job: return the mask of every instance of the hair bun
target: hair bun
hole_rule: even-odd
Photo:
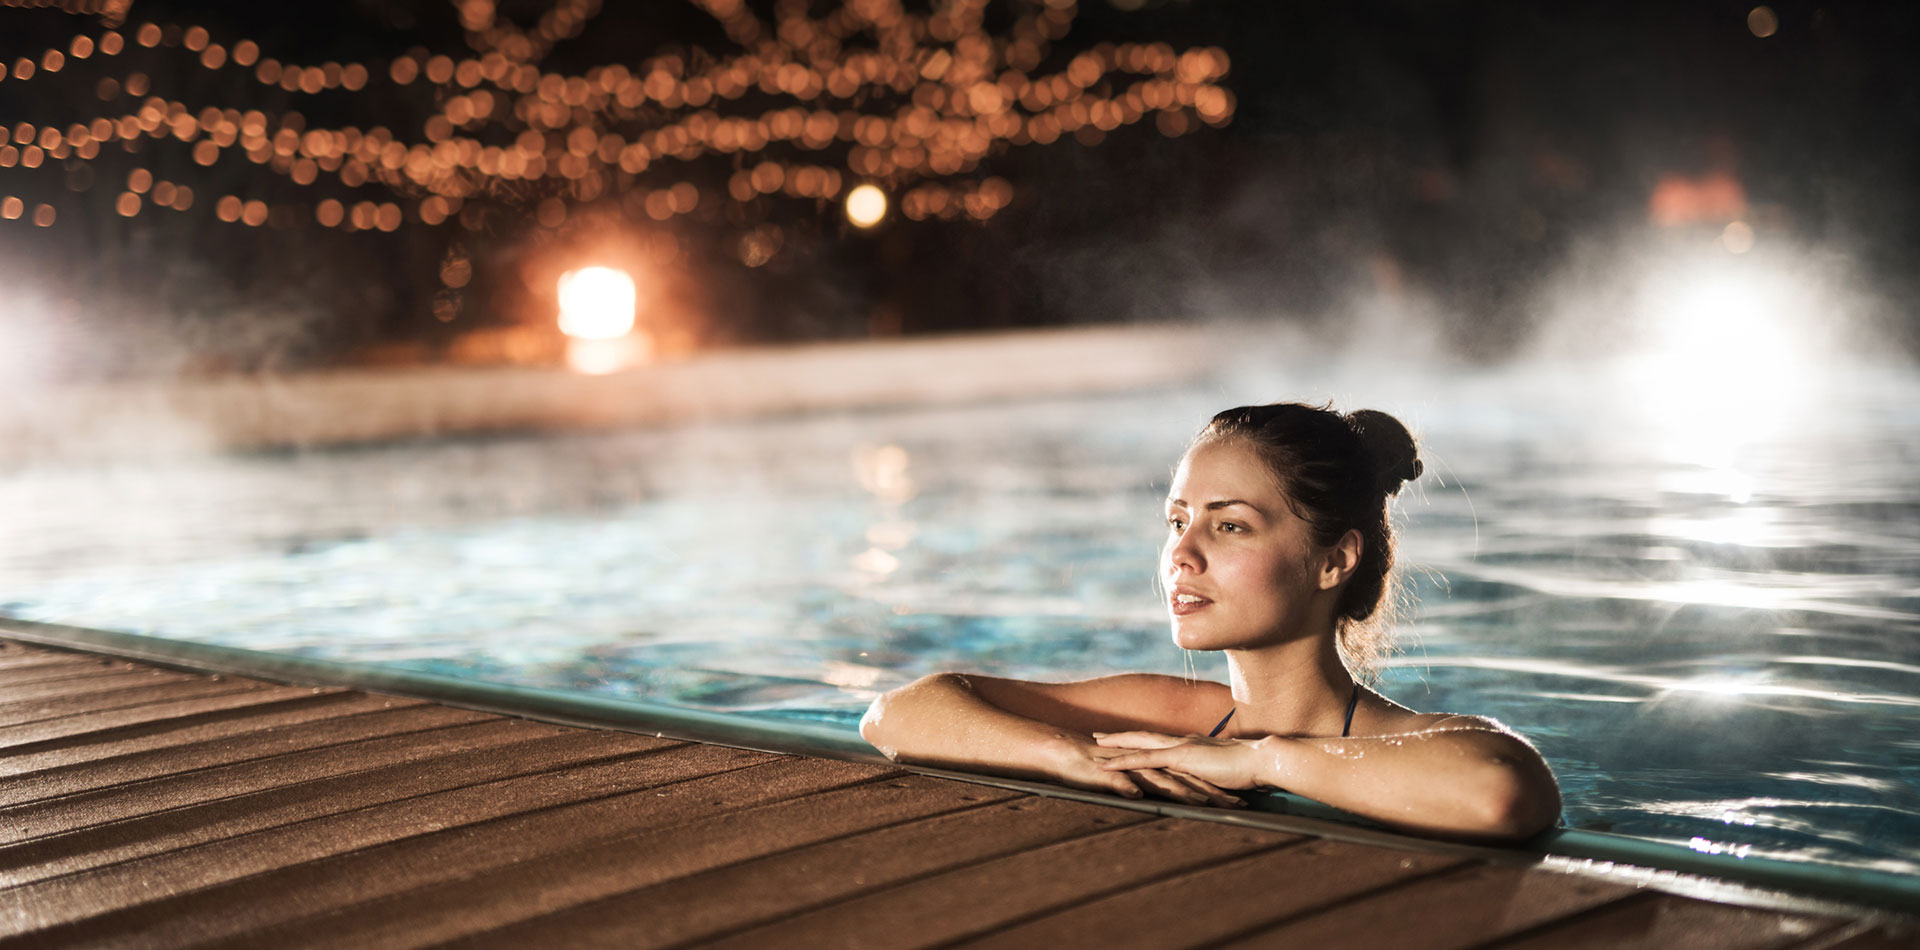
[[[1396,494],[1403,483],[1419,477],[1424,471],[1413,436],[1402,423],[1390,414],[1373,410],[1358,410],[1344,415],[1345,421],[1359,438],[1372,462],[1376,477],[1376,489],[1386,495]]]

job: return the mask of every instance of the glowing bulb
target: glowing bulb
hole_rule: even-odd
[[[617,269],[595,266],[567,272],[559,279],[558,292],[560,307],[559,326],[564,333],[575,338],[591,340],[609,340],[625,336],[634,327],[636,294],[634,282],[628,274]]]
[[[887,213],[888,200],[884,192],[873,184],[862,184],[850,190],[845,202],[846,213],[850,222],[860,228],[871,228],[880,223]]]

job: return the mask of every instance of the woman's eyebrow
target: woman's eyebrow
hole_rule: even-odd
[[[1207,510],[1217,510],[1235,506],[1242,506],[1250,509],[1261,514],[1261,508],[1243,500],[1235,499],[1226,499],[1210,502],[1205,506]]]
[[[1207,503],[1204,507],[1208,510],[1218,510],[1234,506],[1242,506],[1260,514],[1265,514],[1259,507],[1243,500],[1235,499],[1224,499]],[[1167,503],[1168,507],[1188,508],[1188,504],[1184,499],[1174,498],[1168,498]]]

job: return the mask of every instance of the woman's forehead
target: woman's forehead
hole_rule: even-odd
[[[1174,477],[1169,497],[1192,504],[1201,504],[1226,498],[1239,498],[1251,502],[1282,500],[1284,496],[1278,479],[1267,463],[1251,447],[1236,441],[1206,440],[1194,445],[1183,457]]]

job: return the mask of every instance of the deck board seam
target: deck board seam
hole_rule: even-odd
[[[534,915],[488,928],[447,942],[464,941],[483,934],[518,927],[544,918],[577,912],[599,903],[624,899],[631,894],[690,878],[735,869],[761,861],[775,859],[797,852],[841,842],[860,836],[1000,805],[1015,799],[1001,799],[993,801],[972,803],[941,811],[918,815],[746,857],[651,882],[636,888],[597,896],[587,900],[550,909]],[[834,789],[823,789],[809,794],[823,794],[856,786],[850,785]],[[739,929],[748,929],[777,919],[767,918]],[[631,837],[638,837],[646,832],[638,832]],[[714,935],[709,935],[700,939],[712,939]]]
[[[1236,943],[1276,928],[1312,918],[1366,900],[1390,893],[1403,887],[1424,883],[1470,870],[1483,864],[1467,858],[1459,858],[1451,863],[1420,873],[1397,879],[1372,887],[1346,894],[1320,905],[1301,909],[1246,927],[1197,946],[1193,950],[1211,950]]]
[[[232,689],[179,698],[164,697],[133,702],[117,706],[107,706],[76,712],[59,714],[38,719],[11,721],[0,724],[0,728],[42,724],[80,716],[106,712],[118,712],[191,699],[225,696],[271,688],[277,684],[258,683],[252,684],[235,683]],[[5,716],[7,707],[14,705],[27,706],[32,705],[37,701],[29,700],[16,703],[0,702],[0,717]]]
[[[246,719],[264,712],[293,712],[304,706],[326,706],[359,695],[372,695],[337,687],[313,687],[316,692],[301,696],[291,696],[283,700],[122,727],[117,727],[15,746],[0,748],[0,765],[7,759],[159,735],[173,730],[166,728],[143,728],[184,723],[185,728]],[[263,730],[255,729],[222,738],[232,739]]]
[[[198,842],[184,846],[64,872],[22,884],[0,887],[0,895],[19,887],[37,886],[71,877],[119,867],[137,861],[148,860],[186,853],[197,848],[237,841],[250,837],[294,829],[304,825],[420,800],[437,795],[477,788],[495,782],[551,775],[577,768],[602,766],[632,758],[636,759],[690,745],[694,743],[676,743],[671,746],[584,760],[562,768],[537,771],[439,789],[331,813],[312,816],[284,823],[251,830],[240,834]],[[448,831],[476,827],[498,818],[493,818],[467,824],[453,825],[345,851],[315,859],[279,864],[272,868],[234,878],[206,887],[171,893],[159,899],[163,900],[182,895],[197,893],[265,874],[357,853],[384,845]],[[616,795],[647,791],[666,786],[662,785],[617,792],[513,813],[513,815],[532,814],[552,808],[598,800]],[[127,818],[88,826],[59,834],[77,834],[141,819]],[[301,782],[265,790],[261,792],[292,788],[307,783]],[[765,763],[753,763],[750,767]],[[128,907],[145,906],[137,904]]]
[[[548,908],[536,914],[487,927],[443,942],[448,943],[470,940],[486,934],[522,926],[530,922],[575,912],[601,902],[621,899],[632,893],[709,873],[713,873],[887,829],[1004,803],[1010,798],[969,804],[938,812],[906,818],[750,856],[651,881],[639,887],[600,895],[573,903]],[[720,814],[737,814],[894,780],[911,773],[893,771],[880,775],[856,780],[842,785],[809,790],[789,797],[758,802]],[[594,849],[615,846],[621,842],[659,833],[661,828],[654,826],[628,829],[583,844]],[[278,929],[300,920],[319,920],[339,913],[365,901],[357,901],[291,920],[274,922],[266,927],[235,934],[235,940],[260,930]],[[503,868],[495,868],[465,877],[428,883],[417,887],[383,893],[376,900],[384,900],[413,891],[445,886],[453,882],[499,872]],[[520,816],[516,814],[487,820],[502,821]]]
[[[319,694],[308,692],[292,692],[280,698],[187,712],[165,717],[98,727],[67,734],[0,745],[6,753],[31,754],[65,748],[170,731],[182,724],[188,727],[218,720],[227,714],[282,706],[292,703],[310,703]],[[229,699],[251,692],[263,692],[271,690],[301,690],[301,687],[271,686],[261,690],[244,690],[207,696],[165,700],[159,705]],[[0,727],[0,733],[18,727],[37,725],[42,723],[20,723]],[[141,708],[134,706],[113,710],[100,710],[82,715],[117,712]],[[68,716],[42,721],[53,722],[74,717]],[[132,735],[118,735],[124,731],[132,731]],[[0,736],[0,744],[7,741]]]
[[[70,829],[0,842],[0,856],[9,848],[65,835],[90,831],[120,822],[151,819],[194,808],[202,808],[249,797],[296,788],[314,782],[335,781],[386,769],[423,764],[458,755],[481,751],[502,751],[522,744],[541,741],[549,737],[532,736],[522,739],[468,749],[458,749],[399,762],[372,765],[343,772],[269,785],[250,790],[109,820],[94,822]],[[138,794],[144,790],[138,786],[174,781],[198,772],[233,766],[247,766],[283,756],[272,756],[126,782],[0,807],[0,818],[15,809],[38,805],[57,804],[59,800],[91,795]],[[436,728],[452,729],[484,723],[487,719],[473,722],[451,723]],[[360,739],[338,744],[349,746],[390,737],[381,735],[374,740]],[[418,730],[414,732],[391,734],[397,737],[435,730]],[[285,756],[299,755],[307,749],[281,754]]]
[[[33,678],[17,679],[0,675],[0,691],[15,687],[58,683],[143,672],[133,667],[122,667],[105,664],[73,664],[77,665],[95,665],[94,669],[61,671]]]
[[[1591,906],[1548,920],[1541,921],[1516,931],[1475,943],[1471,950],[1494,950],[1537,938],[1570,925],[1577,925],[1584,920],[1614,913],[1641,903],[1653,902],[1668,896],[1660,892],[1642,889],[1627,893]]]
[[[420,735],[431,732],[455,729],[508,718],[495,716],[491,718],[438,724],[406,731],[344,740],[326,745],[275,753],[250,759],[242,759],[194,768],[188,770],[114,782],[109,784],[0,806],[0,814],[27,805],[51,803],[63,799],[86,795],[125,791],[138,791],[137,786],[185,778],[216,769],[270,762],[276,759],[351,746],[370,741]],[[344,776],[389,766],[370,766],[338,774]],[[84,763],[74,767],[83,768],[92,763]],[[292,787],[288,785],[276,785],[271,788]]]
[[[1142,821],[1076,832],[1041,843],[1029,843],[1018,849],[975,859],[912,875],[862,890],[854,891],[811,905],[746,924],[708,933],[684,942],[671,945],[664,950],[681,950],[721,941],[745,932],[769,926],[850,902],[910,886],[935,878],[972,869],[1045,848],[1127,830],[1151,826],[1172,820],[1164,816],[1155,816]],[[1001,805],[1020,799],[1004,799],[983,806]]]
[[[189,775],[230,765],[265,761],[284,756],[325,749],[332,749],[368,741],[368,737],[357,737],[319,745],[219,763],[86,789],[17,802],[2,807],[10,807],[47,801],[57,798],[115,788],[146,781]],[[82,771],[121,759],[151,755],[158,751],[172,751],[172,749],[148,749],[97,760],[58,765],[5,777],[9,780],[18,780],[64,770]],[[273,727],[207,741],[232,741],[245,736],[325,722],[338,722],[364,716],[373,716],[391,713],[393,709],[371,709],[344,715]],[[489,721],[485,718],[434,725],[392,733],[385,733],[372,738],[407,735]],[[514,718],[495,714],[484,714],[494,719]]]
[[[1165,872],[1131,883],[1077,896],[1067,903],[1059,904],[1003,921],[993,926],[965,934],[929,948],[935,950],[958,946],[1060,914],[1076,907],[1207,871],[1220,866],[1307,845],[1316,839],[1305,836],[1299,836],[1294,839],[1251,851],[1220,856],[1204,864]]]
[[[51,933],[57,936],[59,931],[85,926],[95,926],[98,921],[126,915],[150,912],[153,907],[178,899],[200,896],[262,877],[303,867],[343,860],[372,851],[449,832],[466,832],[495,823],[539,814],[543,812],[625,796],[634,796],[715,776],[770,766],[779,760],[771,759],[731,768],[720,769],[672,781],[562,802],[457,825],[451,825],[306,860],[282,864],[201,887],[169,893],[152,900],[118,906],[106,911],[72,921],[65,921],[34,931],[25,932],[16,936],[22,938],[39,938]],[[329,815],[319,816],[227,838],[130,859],[50,877],[31,883],[36,885],[57,879],[146,858],[180,853],[202,845],[235,840],[252,835],[293,827],[312,821],[317,821],[415,799],[424,796],[415,796]],[[522,778],[544,775],[577,767],[605,765],[626,758],[639,758],[679,748],[700,746],[704,744],[691,742],[674,742],[670,746],[580,763],[576,766],[512,777]],[[899,778],[903,773],[889,773],[858,780],[837,789]],[[344,908],[334,908],[311,917],[321,919]],[[765,803],[794,800],[806,796],[800,795]],[[279,927],[289,922],[283,921],[269,925],[268,929]],[[12,937],[0,937],[0,945],[5,945]],[[483,782],[458,788],[470,788],[490,783]],[[816,794],[836,789],[821,789],[807,794]],[[243,931],[233,936],[240,938],[250,931]],[[404,891],[382,894],[383,898]],[[615,840],[625,835],[617,835],[607,841]],[[1,895],[11,888],[0,888]]]

